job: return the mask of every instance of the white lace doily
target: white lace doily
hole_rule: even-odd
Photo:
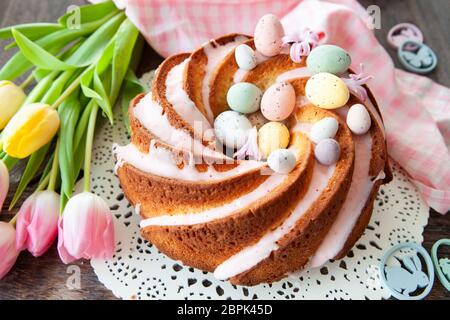
[[[92,190],[108,202],[115,218],[117,248],[113,259],[108,261],[92,260],[91,264],[100,281],[118,297],[126,299],[378,299],[390,297],[389,291],[382,287],[379,279],[378,266],[383,253],[393,245],[402,242],[410,242],[423,243],[422,231],[428,220],[429,212],[416,189],[397,165],[393,165],[394,179],[390,184],[381,187],[370,223],[362,237],[344,259],[328,263],[320,269],[306,270],[271,285],[264,284],[253,287],[236,287],[225,281],[216,280],[212,274],[188,267],[167,257],[140,236],[139,227],[139,217],[124,197],[117,178],[113,173],[114,161],[111,152],[113,142],[123,145],[130,141],[123,124],[120,112],[116,112],[116,124],[112,128],[108,123],[104,122],[97,134],[93,153],[92,174]],[[149,82],[151,75],[146,75],[143,80]]]

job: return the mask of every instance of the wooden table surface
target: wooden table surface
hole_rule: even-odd
[[[69,290],[66,284],[69,277],[67,267],[59,261],[55,245],[43,257],[34,258],[26,252],[22,253],[13,269],[0,283],[0,299],[112,299],[116,298],[98,280],[88,262],[77,262],[81,270],[81,289]],[[424,34],[426,43],[434,50],[439,58],[438,68],[428,76],[444,85],[450,86],[450,72],[449,68],[450,54],[449,40],[450,21],[447,16],[450,11],[450,0],[400,0],[396,1],[382,0],[362,0],[362,4],[366,7],[372,4],[380,5],[382,21],[381,29],[376,31],[376,35],[383,45],[387,47],[385,37],[390,27],[401,22],[412,22],[419,26]],[[34,22],[52,22],[65,12],[69,5],[82,5],[84,0],[0,0],[0,27],[21,23]],[[424,246],[429,251],[433,243],[442,238],[450,238],[450,215],[443,216],[431,211],[429,223],[424,232]],[[152,50],[147,47],[141,67],[143,71],[157,66],[163,60]],[[428,299],[450,299],[450,293],[445,290],[437,279]],[[13,185],[9,195],[13,194],[20,172],[20,167],[12,172]],[[0,66],[6,62],[12,53],[0,51]],[[5,212],[0,216],[0,220],[9,220],[15,212],[10,213]],[[395,51],[388,49],[398,67],[398,62],[395,57]],[[10,198],[6,202],[7,207]]]

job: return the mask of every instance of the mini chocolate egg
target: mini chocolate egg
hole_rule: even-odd
[[[335,118],[331,117],[326,117],[316,122],[312,127],[309,136],[311,140],[315,143],[317,143],[324,139],[334,138],[338,130],[339,126],[338,122]]]
[[[236,62],[238,65],[240,69],[247,70],[247,71],[251,70],[256,67],[257,63],[256,55],[253,49],[249,46],[245,44],[241,44],[235,48],[235,56]]]
[[[254,40],[255,46],[258,51],[264,55],[269,57],[274,56],[280,53],[282,49],[282,38],[284,35],[284,30],[282,24],[276,16],[272,14],[266,14],[259,20],[256,26],[254,34]]]
[[[265,124],[269,122],[270,121],[266,119],[261,112],[262,111],[257,111],[248,115],[247,116],[249,121],[251,122],[252,126],[253,127],[257,127],[255,128],[259,129]]]
[[[240,82],[242,83],[237,83],[230,87],[227,94],[227,100],[228,104],[232,110],[242,113],[251,113],[255,112],[260,109],[260,104],[262,95],[262,91],[255,85],[251,83],[245,82]]]
[[[290,134],[288,128],[284,124],[277,122],[269,122],[260,128],[258,132],[258,141],[259,149],[263,158],[266,159],[274,150],[287,148],[290,138]]]
[[[349,54],[345,50],[340,47],[333,45],[320,45],[312,50],[306,61],[307,66],[310,71],[315,74],[323,72],[331,73],[337,75],[338,75],[346,71],[349,67],[351,63],[351,59]]]
[[[336,163],[339,159],[341,151],[339,143],[333,139],[324,139],[319,142],[316,146],[314,151],[315,153],[315,157],[320,164],[327,165],[331,165]]]
[[[296,164],[296,158],[294,154],[291,150],[287,149],[279,149],[272,152],[269,156],[267,160],[268,165],[274,172],[283,174],[287,174],[291,172],[295,168]]]
[[[361,135],[367,133],[371,126],[371,118],[369,113],[364,105],[360,104],[356,104],[351,106],[348,112],[346,121],[349,128],[354,134]]]
[[[233,149],[238,149],[242,147],[246,142],[248,137],[249,131],[252,127],[250,122],[246,116],[234,111],[225,111],[217,116],[214,122],[214,129],[217,140],[218,140],[227,147]]]
[[[294,109],[296,101],[295,91],[292,85],[288,83],[284,82],[278,82],[269,87],[265,92],[262,98],[261,103],[261,111],[264,116],[269,120],[274,121],[281,121],[287,119],[290,115]]]
[[[335,109],[344,106],[348,101],[350,96],[348,88],[342,79],[330,73],[319,73],[312,76],[307,82],[305,88],[305,92],[306,96],[311,103],[318,107],[326,109]]]

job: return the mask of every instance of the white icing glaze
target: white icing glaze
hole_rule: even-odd
[[[317,267],[322,265],[330,259],[334,258],[343,248],[348,237],[351,233],[369,197],[375,181],[369,175],[370,163],[372,152],[372,139],[369,133],[361,136],[353,135],[355,147],[355,153],[354,170],[349,191],[341,209],[333,225],[320,246],[313,256],[310,261],[310,267]]]
[[[143,220],[140,225],[142,229],[148,226],[164,226],[187,225],[192,225],[209,222],[218,219],[224,218],[233,215],[236,211],[251,205],[253,203],[265,197],[284,182],[289,175],[272,174],[262,183],[255,189],[248,193],[226,204],[199,212],[195,213],[178,213],[171,215],[160,216]]]
[[[134,207],[135,213],[136,215],[140,216],[141,208],[141,203],[137,203]]]
[[[185,68],[190,59],[188,58],[178,65],[174,67],[168,72],[165,84],[166,86],[166,98],[173,107],[176,112],[181,116],[181,118],[191,125],[195,130],[199,124],[202,129],[201,132],[207,129],[211,129],[211,125],[202,113],[198,109],[182,87],[183,75]]]
[[[144,172],[163,177],[188,181],[210,181],[223,179],[238,175],[247,171],[263,167],[263,163],[255,161],[246,161],[240,162],[238,166],[231,170],[219,172],[215,170],[213,166],[208,166],[208,170],[204,172],[198,171],[195,166],[192,153],[188,165],[184,165],[182,169],[178,167],[171,151],[163,147],[156,147],[154,143],[151,143],[149,153],[142,153],[137,147],[132,144],[121,146],[114,145],[114,154],[117,160],[117,168],[127,163]]]
[[[224,155],[204,146],[201,141],[195,139],[186,131],[181,129],[177,129],[172,126],[168,120],[167,114],[163,114],[163,109],[158,102],[154,101],[150,92],[144,97],[140,101],[133,109],[134,116],[146,129],[162,141],[175,147],[176,148],[186,150],[201,155],[211,157],[215,157],[219,159],[224,158]]]
[[[203,48],[204,52],[207,57],[208,61],[205,67],[205,74],[202,83],[202,98],[203,104],[205,108],[206,115],[210,123],[213,123],[214,117],[210,105],[209,101],[210,91],[210,84],[212,76],[216,68],[226,55],[232,51],[236,46],[245,41],[249,39],[244,36],[237,36],[234,40],[230,42],[223,45],[219,45],[213,40],[207,43]]]
[[[279,82],[287,81],[299,78],[311,77],[313,75],[312,74],[307,67],[301,67],[299,68],[293,69],[288,71],[281,74],[277,77],[276,81]]]
[[[290,231],[295,227],[296,223],[310,208],[328,185],[329,181],[335,170],[335,166],[323,166],[315,162],[311,182],[305,195],[299,202],[291,214],[280,226],[266,234],[255,244],[247,247],[225,261],[216,268],[214,272],[215,277],[222,280],[232,277],[248,270],[255,266],[269,256],[271,252],[278,249],[277,242],[281,239]]]
[[[247,75],[248,71],[243,69],[241,69],[239,68],[235,73],[233,77],[233,82],[236,83],[242,82],[243,78]]]

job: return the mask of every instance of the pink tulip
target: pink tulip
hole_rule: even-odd
[[[15,242],[15,230],[12,224],[5,222],[0,222],[0,279],[2,279],[11,269],[15,263],[20,252],[16,249]]]
[[[108,259],[112,257],[115,249],[115,244],[114,227],[112,215],[108,206],[103,199],[94,194],[88,192],[84,192],[71,198],[64,209],[63,216],[59,222],[58,245],[58,249],[61,260],[66,264],[81,258],[88,259],[98,258],[103,259]]]
[[[2,207],[7,195],[9,187],[9,172],[6,166],[3,161],[0,160],[0,213],[2,208]]]
[[[33,256],[38,257],[45,253],[55,240],[58,230],[59,208],[59,195],[53,191],[47,190],[38,192],[30,196],[23,204],[18,213],[16,225],[16,246],[18,250],[23,250],[27,249]]]

